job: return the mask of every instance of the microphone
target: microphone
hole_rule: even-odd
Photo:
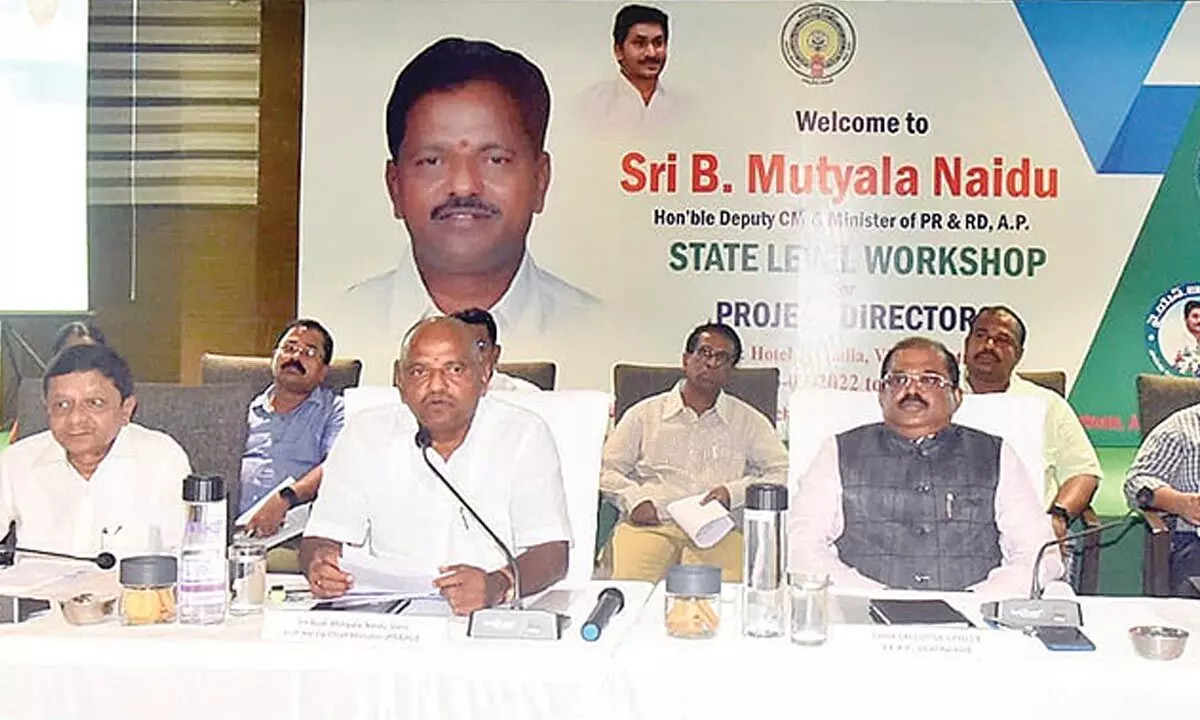
[[[597,599],[596,605],[581,628],[581,635],[584,640],[589,642],[598,640],[603,630],[614,616],[623,609],[625,600],[622,592],[613,586],[601,591]]]
[[[1086,538],[1116,527],[1128,525],[1135,510],[1131,510],[1119,519],[1073,533],[1068,533],[1062,538],[1049,541],[1042,545],[1035,556],[1029,597],[981,604],[981,614],[985,620],[999,625],[1028,631],[1038,627],[1054,626],[1065,627],[1081,627],[1083,622],[1079,603],[1073,600],[1060,598],[1043,599],[1044,590],[1040,581],[1040,571],[1045,552],[1060,543]]]
[[[1029,599],[1034,600],[1039,599],[1044,591],[1040,581],[1040,567],[1045,553],[1048,549],[1065,542],[1086,538],[1112,528],[1127,524],[1134,512],[1131,508],[1124,516],[1116,520],[1073,533],[1066,534],[1061,540],[1057,539],[1046,542],[1041,546],[1036,554],[1031,582]]]
[[[78,556],[69,554],[37,549],[17,547],[16,526],[15,520],[9,523],[9,531],[0,544],[0,567],[9,567],[14,564],[16,552],[42,556],[60,558],[95,563],[100,569],[107,570],[116,566],[116,558],[112,553],[103,552],[93,557]]]
[[[460,504],[485,531],[495,546],[501,550],[513,575],[512,599],[507,610],[488,608],[472,612],[468,623],[468,636],[475,637],[517,639],[560,639],[566,618],[556,613],[543,610],[527,610],[523,608],[521,597],[520,571],[515,557],[507,545],[491,528],[445,476],[437,468],[429,458],[428,452],[432,445],[432,434],[428,428],[421,425],[413,438],[426,465],[449,491]]]

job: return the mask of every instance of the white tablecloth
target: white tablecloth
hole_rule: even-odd
[[[825,646],[798,647],[785,638],[763,640],[740,637],[738,592],[724,593],[721,632],[713,640],[680,640],[666,637],[661,618],[662,588],[660,584],[648,602],[640,620],[614,656],[624,675],[621,716],[665,720],[728,720],[732,717],[814,717],[1015,718],[1046,717],[1137,718],[1151,707],[1169,715],[1184,708],[1195,708],[1200,696],[1200,652],[1195,635],[1200,631],[1200,601],[1130,598],[1081,598],[1085,634],[1097,645],[1094,652],[1048,651],[1038,639],[1010,630],[964,631],[979,638],[969,652],[884,652],[875,638],[890,631],[870,624],[834,624]],[[1180,659],[1169,662],[1145,660],[1134,654],[1127,629],[1148,624],[1177,626],[1193,632],[1192,643]],[[970,594],[888,592],[886,597],[942,597],[982,627],[979,598]]]
[[[70,627],[59,615],[0,630],[0,720],[43,720],[159,718],[174,720],[203,720],[247,718],[344,720],[384,718],[605,718],[610,697],[618,697],[612,655],[624,632],[628,630],[653,587],[644,583],[607,583],[573,593],[569,611],[573,621],[561,641],[486,641],[467,638],[465,619],[449,619],[444,643],[415,646],[353,642],[293,642],[260,640],[263,617],[229,618],[223,625],[123,627],[115,622],[86,627]],[[632,612],[620,613],[598,641],[588,644],[579,637],[579,627],[593,606],[599,590],[610,585],[622,588]]]
[[[465,638],[465,621],[450,620],[444,642],[419,646],[349,642],[293,642],[261,640],[261,617],[231,619],[220,626],[71,627],[57,615],[0,630],[0,720],[90,720],[139,718],[204,719],[510,718],[695,720],[704,718],[833,716],[848,717],[1035,717],[1039,715],[1130,719],[1149,706],[1165,713],[1194,708],[1200,696],[1200,646],[1193,644],[1177,662],[1155,662],[1136,657],[1125,634],[1131,625],[1165,624],[1200,632],[1200,602],[1181,600],[1083,598],[1085,633],[1097,644],[1096,652],[1049,652],[1036,640],[1011,631],[984,631],[970,654],[884,652],[871,637],[880,629],[865,625],[834,625],[828,645],[815,648],[794,646],[786,640],[753,640],[740,637],[736,588],[727,592],[721,635],[710,641],[668,639],[662,628],[662,589],[638,583],[597,583],[570,602],[571,626],[561,642],[482,641]],[[584,643],[577,633],[599,590],[611,584],[622,588],[628,603],[598,643]],[[972,595],[941,595],[975,618],[979,600]]]

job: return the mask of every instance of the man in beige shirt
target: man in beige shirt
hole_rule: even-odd
[[[973,322],[964,346],[963,360],[967,370],[964,392],[985,393],[1004,392],[1041,398],[1047,402],[1044,448],[1047,505],[1056,537],[1063,538],[1070,522],[1088,507],[1097,489],[1102,473],[1096,453],[1074,411],[1064,398],[1052,391],[1020,378],[1013,372],[1023,353],[1026,337],[1026,326],[1015,312],[1004,306],[981,307]]]
[[[667,392],[642,400],[627,411],[605,442],[600,488],[618,504],[622,517],[613,534],[613,578],[658,582],[672,564],[697,563],[720,566],[725,581],[741,581],[742,535],[735,529],[710,548],[699,549],[669,517],[666,505],[676,500],[702,494],[702,503],[718,502],[730,510],[743,505],[746,487],[753,482],[786,483],[787,453],[767,418],[752,406],[723,392],[742,353],[741,341],[732,328],[721,323],[698,326],[688,337],[682,359],[685,378]]]

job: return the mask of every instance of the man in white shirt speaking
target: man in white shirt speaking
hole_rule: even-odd
[[[510,599],[516,589],[503,552],[427,466],[414,438],[421,427],[432,437],[430,460],[517,557],[522,596],[538,592],[566,576],[571,535],[556,444],[546,424],[532,412],[485,396],[485,362],[467,327],[458,319],[443,317],[422,321],[407,334],[401,350],[399,380],[403,403],[366,410],[350,418],[325,463],[324,480],[301,544],[300,563],[316,597],[339,597],[353,586],[354,579],[338,566],[343,544],[360,545],[391,573],[406,576],[438,576],[433,582],[456,614],[465,615]]]
[[[613,29],[613,53],[620,73],[617,77],[590,86],[580,95],[578,111],[582,120],[598,131],[629,131],[651,126],[662,126],[684,113],[691,102],[675,89],[667,90],[662,81],[668,54],[669,23],[667,14],[656,8],[635,4],[622,7],[615,17]]]
[[[439,40],[414,57],[398,75],[386,110],[388,153],[383,176],[395,218],[403,221],[412,241],[395,270],[357,283],[342,294],[331,316],[332,327],[350,353],[363,357],[370,382],[381,382],[401,336],[416,320],[476,306],[491,311],[507,341],[535,342],[599,306],[598,299],[537,266],[526,245],[534,215],[541,214],[551,179],[551,158],[545,147],[550,111],[550,93],[542,71],[522,55],[487,42],[450,37]]]
[[[130,422],[136,405],[132,374],[125,360],[106,345],[88,344],[67,347],[52,360],[42,379],[50,429],[19,441],[0,454],[0,528],[15,522],[18,543],[23,547],[90,557],[104,551],[120,556],[177,549],[184,530],[185,508],[182,499],[182,480],[192,472],[185,450],[171,437]]]

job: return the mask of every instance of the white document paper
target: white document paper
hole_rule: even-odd
[[[312,508],[311,502],[288,510],[280,527],[274,534],[258,538],[266,547],[271,548],[281,544],[301,535],[306,527]],[[295,484],[295,480],[290,475],[235,520],[235,527],[244,528],[266,503],[284,487],[289,487]]]
[[[89,563],[26,557],[18,555],[16,563],[9,567],[0,569],[0,594],[11,595],[45,594],[61,584],[81,579],[91,573],[99,573],[95,566]]]
[[[736,525],[729,513],[719,501],[715,500],[701,506],[700,502],[707,493],[681,499],[667,505],[667,513],[699,548],[706,549],[718,543]]]
[[[353,585],[344,597],[359,599],[375,598],[380,599],[431,598],[439,597],[438,589],[433,586],[434,577],[430,576],[404,576],[392,574],[382,569],[348,559],[343,557],[339,564],[341,569],[353,577]]]
[[[248,525],[250,521],[265,505],[271,498],[284,488],[293,486],[296,482],[295,478],[288,476],[273,488],[236,519],[235,526],[242,527]]]

